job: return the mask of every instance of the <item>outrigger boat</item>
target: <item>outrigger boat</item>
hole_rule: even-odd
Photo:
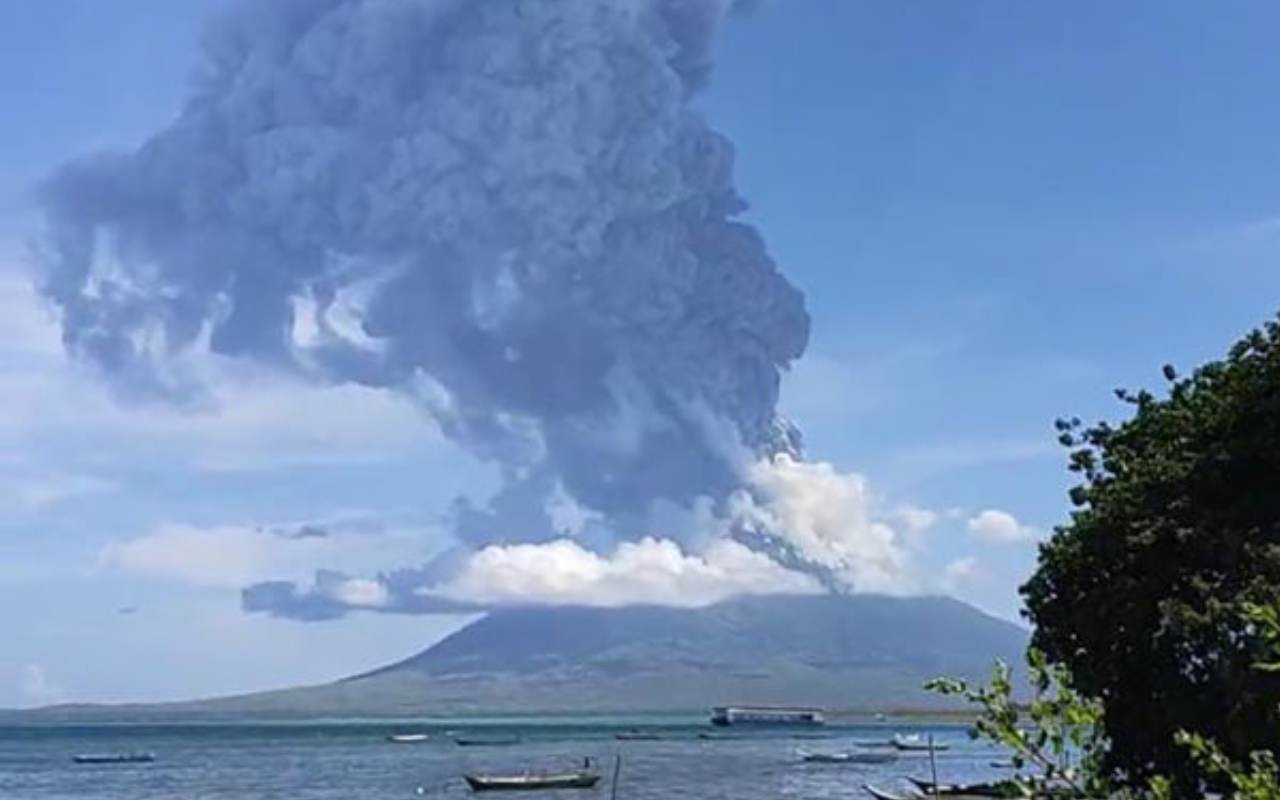
[[[522,791],[560,789],[588,789],[594,787],[599,781],[601,776],[595,773],[573,772],[572,773],[537,775],[532,774],[514,775],[465,775],[465,779],[474,791]]]
[[[591,768],[591,761],[589,757],[584,761],[582,769],[560,773],[540,773],[526,772],[521,774],[497,775],[468,774],[463,777],[474,791],[522,791],[564,789],[592,789],[601,779],[601,774]]]
[[[459,736],[454,739],[455,743],[460,746],[468,747],[483,746],[508,746],[518,744],[521,740],[517,737],[485,736],[473,737],[467,737]]]
[[[849,751],[829,753],[819,752],[808,752],[802,750],[798,752],[804,762],[813,763],[868,764],[881,764],[893,762],[897,759],[897,755],[893,753],[875,752],[861,752]]]
[[[950,745],[925,740],[918,734],[907,735],[897,734],[890,740],[889,744],[898,750],[911,752],[932,750],[938,752],[947,750]]]
[[[894,793],[868,784],[863,787],[875,800],[928,800],[935,796],[931,793],[925,793],[918,791],[913,791],[905,793]],[[988,787],[972,787],[981,790],[977,793],[961,792],[940,792],[938,796],[945,797],[949,800],[990,800],[994,797],[1017,798],[1027,798],[1027,795],[1017,794],[994,794],[988,793]]]
[[[155,753],[143,752],[130,752],[126,753],[79,754],[73,756],[73,761],[78,764],[112,764],[145,763],[155,762],[156,758]]]
[[[615,739],[626,741],[645,741],[660,740],[662,737],[657,733],[633,730],[629,731],[619,732],[615,734]]]

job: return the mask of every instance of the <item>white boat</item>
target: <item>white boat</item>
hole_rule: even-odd
[[[429,740],[429,735],[420,733],[406,733],[404,734],[392,734],[387,737],[387,741],[395,743],[419,743]]]
[[[768,706],[720,706],[713,709],[711,717],[712,724],[719,726],[742,725],[771,726],[820,726],[825,724],[825,717],[820,709],[808,707]]]

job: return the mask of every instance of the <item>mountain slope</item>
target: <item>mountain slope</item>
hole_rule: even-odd
[[[510,712],[541,710],[659,710],[694,709],[722,703],[791,703],[850,709],[937,709],[947,704],[919,688],[925,680],[942,674],[973,678],[985,678],[995,657],[1018,663],[1027,642],[1027,632],[948,597],[901,598],[859,595],[743,597],[701,609],[546,607],[497,610],[408,660],[332,684],[187,703],[133,708],[143,715],[416,715],[467,711]]]

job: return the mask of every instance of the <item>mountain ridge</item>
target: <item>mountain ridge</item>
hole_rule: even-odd
[[[409,658],[326,684],[178,703],[56,707],[21,713],[29,719],[81,719],[126,716],[155,719],[331,716],[385,717],[556,711],[685,711],[719,704],[752,703],[798,704],[867,711],[910,709],[937,711],[956,708],[955,702],[923,691],[923,681],[942,675],[984,680],[996,658],[1019,663],[1029,632],[950,597],[894,597],[879,595],[740,596],[703,608],[546,606],[509,607],[494,611]]]

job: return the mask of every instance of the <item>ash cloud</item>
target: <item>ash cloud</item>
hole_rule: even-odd
[[[63,343],[124,392],[177,402],[198,401],[203,390],[180,358],[194,351],[250,360],[321,381],[377,387],[414,397],[449,437],[501,467],[504,487],[484,504],[462,498],[454,509],[454,533],[466,548],[555,542],[566,535],[552,507],[564,500],[586,515],[577,539],[601,553],[650,535],[656,509],[690,509],[709,501],[720,517],[750,484],[752,463],[800,454],[800,434],[776,413],[780,375],[806,348],[810,325],[802,295],[776,268],[758,232],[736,218],[746,207],[733,185],[733,146],[690,107],[709,77],[712,38],[728,13],[750,4],[716,0],[275,0],[241,4],[211,26],[188,101],[177,120],[132,152],[95,155],[64,166],[43,188],[47,227],[42,289],[61,312]],[[793,567],[831,571],[753,516],[727,533]],[[314,588],[269,583],[246,591],[246,607],[283,613],[315,596],[334,600],[322,575]],[[704,531],[676,537],[687,550],[706,547]],[[408,605],[421,595],[391,593]]]

